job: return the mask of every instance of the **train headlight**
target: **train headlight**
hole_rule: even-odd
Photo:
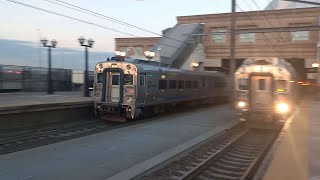
[[[287,113],[289,110],[289,105],[286,103],[280,103],[276,104],[276,111],[279,113]]]
[[[245,108],[246,106],[246,102],[244,101],[240,101],[237,103],[237,107],[240,108]]]

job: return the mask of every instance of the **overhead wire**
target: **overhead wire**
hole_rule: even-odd
[[[56,15],[62,17],[66,18],[80,22],[91,25],[108,30],[119,33],[127,35],[134,37],[140,38],[140,37],[129,33],[117,30],[113,28],[112,28],[102,25],[88,21],[77,18],[63,14],[52,11],[42,8],[38,7],[25,3],[20,2],[15,0],[6,0],[6,1],[24,6],[30,8],[38,10],[44,12]],[[169,47],[173,48],[178,49],[179,47],[174,46],[158,42],[158,44],[160,44]],[[200,54],[192,52],[192,54],[195,54],[203,56],[205,55],[201,54]],[[154,41],[146,39],[148,41],[154,43]]]
[[[58,5],[67,8],[84,13],[90,15],[106,20],[119,24],[125,26],[143,31],[159,36],[165,38],[169,39],[186,44],[189,44],[184,41],[179,40],[171,37],[154,32],[138,26],[113,18],[109,16],[103,15],[105,14],[98,13],[94,11],[87,9],[81,7],[70,3],[65,2],[61,0],[42,0],[56,5]],[[56,2],[53,1],[58,1]]]

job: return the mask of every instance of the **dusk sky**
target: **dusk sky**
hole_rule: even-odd
[[[0,39],[26,40],[38,43],[39,36],[50,39],[55,38],[59,43],[59,47],[63,47],[80,48],[77,39],[80,35],[94,38],[96,42],[93,50],[114,52],[114,37],[130,37],[130,36],[114,32],[104,29],[47,13],[26,7],[4,0],[0,0],[0,30]],[[164,29],[174,26],[176,22],[176,16],[230,12],[230,0],[189,0],[177,1],[163,0],[159,1],[151,0],[119,0],[113,1],[91,0],[62,0],[65,2],[88,9],[125,22],[159,33]],[[131,28],[69,9],[56,5],[44,0],[17,0],[17,1],[59,13],[77,18],[115,29],[138,36],[156,36],[153,34]],[[259,5],[259,8],[264,8],[270,0],[238,0],[238,4],[242,9],[247,10],[257,9],[255,2]],[[52,0],[50,1],[58,3],[58,1]]]
[[[58,48],[65,48],[83,51],[77,40],[79,36],[89,37],[95,39],[95,46],[89,51],[94,52],[114,52],[114,38],[119,37],[133,37],[131,36],[115,32],[69,19],[19,5],[6,0],[0,0],[0,39],[9,40],[18,40],[38,44],[41,37],[45,37],[49,39],[56,39],[58,42]],[[230,0],[171,0],[163,0],[159,1],[151,0],[119,0],[113,1],[91,0],[64,0],[61,2],[66,2],[134,25],[161,34],[161,31],[176,24],[176,16],[230,12]],[[135,29],[92,16],[50,3],[51,2],[60,3],[56,0],[16,0],[16,1],[72,17],[92,23],[111,28],[140,37],[149,36],[157,36],[154,34]],[[238,0],[238,5],[245,11],[263,9],[271,0]],[[33,56],[35,60],[39,54],[35,49]],[[34,48],[40,48],[36,44]],[[1,55],[0,59],[3,63]]]

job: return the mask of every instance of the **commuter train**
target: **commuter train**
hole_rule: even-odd
[[[279,127],[294,109],[296,101],[296,96],[298,92],[296,80],[297,78],[293,67],[283,59],[275,58],[256,58],[252,59],[246,59],[243,64],[235,73],[235,95],[236,103],[235,105],[238,113],[239,120],[243,121],[247,121],[249,125],[256,125],[266,127]]]
[[[214,102],[218,100],[225,100],[229,94],[227,90],[228,86],[226,78],[224,74],[219,72],[206,73],[204,72],[188,71],[163,67],[147,63],[137,63],[128,59],[125,61],[108,61],[97,63],[95,71],[94,86],[94,94],[95,98],[94,102],[95,114],[98,118],[114,121],[123,121],[136,119],[142,117],[151,116],[167,110],[186,103],[207,103]]]

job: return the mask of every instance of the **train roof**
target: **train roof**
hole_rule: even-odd
[[[151,61],[140,59],[129,58],[122,61],[110,61],[98,62],[100,63],[104,63],[108,62],[109,63],[113,62],[122,63],[129,63],[134,64],[137,68],[139,72],[151,72],[158,71],[166,73],[171,73],[169,72],[175,73],[194,74],[211,76],[214,75],[223,77],[226,76],[225,74],[217,71],[206,72],[192,71],[185,70],[172,68],[160,66],[162,65],[160,63],[155,61]]]

